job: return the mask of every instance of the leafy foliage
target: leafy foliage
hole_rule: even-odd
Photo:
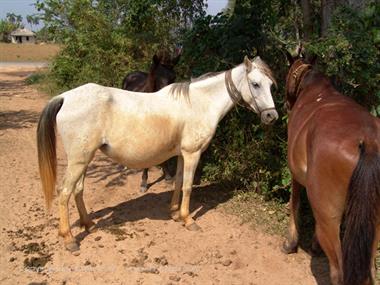
[[[307,45],[307,50],[319,56],[318,60],[324,71],[333,78],[334,82],[340,90],[374,111],[376,115],[380,115],[380,26],[380,3],[373,2],[366,8],[358,11],[348,7],[342,7],[336,13],[329,31],[329,35],[325,38],[317,38],[313,40]]]
[[[22,17],[21,15],[17,15],[13,13],[7,13],[6,18],[5,20],[1,19],[0,22],[0,41],[3,42],[10,42],[10,33],[18,28],[24,27],[22,25]]]
[[[286,59],[280,47],[282,43],[274,35],[274,31],[280,29],[277,25],[281,21],[283,30],[292,30],[291,22],[285,22],[293,11],[291,4],[280,1],[237,1],[232,15],[219,14],[215,17],[208,16],[202,18],[195,22],[193,29],[186,34],[184,39],[183,72],[196,76],[209,71],[226,70],[242,62],[244,55],[254,56],[259,54],[274,69],[276,77],[281,84],[279,90],[273,90],[278,111],[284,119],[279,121],[273,126],[263,128],[257,115],[245,110],[238,108],[224,119],[220,125],[210,147],[203,157],[203,167],[204,176],[212,180],[222,179],[231,180],[246,189],[251,189],[268,197],[278,196],[286,199],[290,178],[289,172],[286,165],[286,115],[283,109],[283,82],[288,68]]]
[[[36,6],[40,13],[40,18],[45,22],[45,28],[49,34],[55,36],[55,40],[63,43],[64,47],[53,63],[50,74],[57,83],[60,91],[66,90],[88,82],[93,82],[105,85],[119,87],[123,77],[129,71],[139,69],[146,70],[153,55],[159,49],[168,49],[174,45],[176,36],[175,29],[186,27],[187,23],[195,17],[203,14],[203,1],[190,1],[186,0],[178,1],[171,0],[166,1],[150,0],[137,1],[129,0],[114,0],[110,1],[102,0],[74,0],[68,1],[47,0],[43,1],[37,1]]]

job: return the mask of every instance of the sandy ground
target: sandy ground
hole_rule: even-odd
[[[32,61],[34,62],[38,61],[42,62],[50,60],[53,57],[59,52],[60,46],[56,44],[47,44],[43,43],[37,44],[20,44],[4,43],[0,43],[0,62],[28,62]]]
[[[316,273],[309,255],[302,251],[295,255],[283,255],[279,248],[282,238],[265,234],[242,223],[237,217],[226,214],[223,208],[228,207],[228,201],[222,205],[208,200],[205,192],[218,190],[210,187],[201,187],[197,189],[191,204],[192,210],[197,210],[195,216],[203,232],[189,232],[180,224],[169,219],[168,208],[172,186],[164,181],[155,182],[146,194],[138,193],[141,173],[129,172],[99,153],[89,167],[85,187],[85,201],[91,216],[98,225],[95,233],[87,234],[78,225],[78,214],[71,200],[70,205],[73,233],[80,244],[81,250],[75,255],[65,250],[62,241],[58,236],[57,202],[55,201],[50,217],[46,216],[37,167],[35,133],[39,114],[48,98],[22,82],[33,71],[33,67],[0,67],[0,178],[2,182],[0,194],[0,251],[0,284],[255,284],[262,285],[329,284],[325,265]],[[59,182],[65,169],[65,155],[59,143],[58,152]],[[161,171],[153,167],[150,173],[150,182],[156,181],[161,175]]]

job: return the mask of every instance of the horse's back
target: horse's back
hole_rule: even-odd
[[[94,83],[88,83],[78,87],[61,94],[59,96],[64,98],[64,102],[59,115],[65,114],[73,116],[80,113],[84,113],[88,116],[91,113],[105,112],[103,109],[112,104],[113,95],[111,90],[107,87],[102,86]]]
[[[359,156],[359,144],[364,141],[369,145],[377,148],[378,142],[380,139],[380,120],[374,117],[364,108],[349,98],[341,94],[331,87],[323,92],[316,92],[314,96],[306,96],[296,103],[294,110],[295,112],[289,121],[289,146],[288,150],[289,164],[294,174],[299,177],[299,182],[305,186],[315,180],[316,176],[323,177],[331,176],[331,180],[338,185],[344,185],[343,188],[348,187],[349,179],[353,170],[357,163]]]
[[[124,79],[122,85],[122,89],[126,90],[135,91],[140,91],[144,89],[144,86],[146,81],[148,77],[148,74],[144,72],[139,71],[135,71],[127,74]]]

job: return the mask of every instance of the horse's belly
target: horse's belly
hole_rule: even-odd
[[[156,165],[179,153],[179,149],[181,128],[177,121],[173,118],[166,115],[148,114],[136,114],[132,112],[115,112],[112,123],[106,133],[104,139],[105,144],[102,148],[102,151],[115,160],[124,165],[130,168],[144,168]]]
[[[145,168],[157,165],[176,155],[178,151],[177,146],[173,143],[167,142],[151,141],[147,140],[149,141],[131,142],[125,141],[118,143],[113,144],[111,143],[103,146],[101,149],[106,155],[118,162],[130,168]]]

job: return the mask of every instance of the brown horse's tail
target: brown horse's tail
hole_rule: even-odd
[[[375,242],[376,226],[379,213],[380,201],[380,156],[377,149],[366,149],[365,143],[361,143],[359,147],[360,151],[360,158],[351,178],[347,199],[346,216],[346,227],[342,245],[343,253],[343,285],[356,285],[367,284],[366,282],[374,283],[371,276],[371,264],[373,244]]]
[[[61,97],[51,100],[43,110],[38,123],[37,132],[37,142],[38,154],[39,170],[44,194],[47,208],[48,210],[50,209],[54,194],[56,179],[56,170],[57,166],[56,151],[56,137],[55,133],[56,125],[56,116],[62,106],[64,99]]]

